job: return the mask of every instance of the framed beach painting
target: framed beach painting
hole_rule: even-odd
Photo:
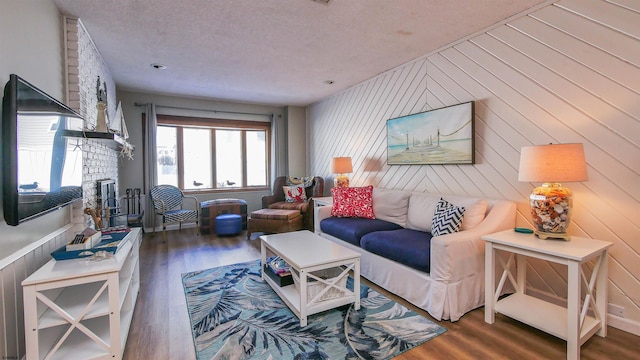
[[[387,164],[392,165],[475,164],[474,147],[474,102],[472,101],[446,107],[387,120]]]

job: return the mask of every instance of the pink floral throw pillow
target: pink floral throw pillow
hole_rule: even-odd
[[[333,204],[331,215],[337,217],[355,217],[373,219],[375,218],[372,203],[372,194],[373,186],[364,187],[332,188]]]
[[[285,195],[285,202],[304,202],[307,200],[305,190],[302,185],[296,185],[292,186],[283,186],[283,190]]]

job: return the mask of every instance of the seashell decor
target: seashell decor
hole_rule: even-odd
[[[532,219],[537,230],[544,233],[561,234],[566,233],[570,222],[572,203],[572,194],[570,190],[557,183],[547,183],[534,189],[530,196],[530,206]]]

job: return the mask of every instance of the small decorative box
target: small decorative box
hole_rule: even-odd
[[[91,228],[87,228],[81,233],[76,235],[74,239],[66,245],[66,251],[72,251],[89,249],[93,247],[101,241],[102,233]]]

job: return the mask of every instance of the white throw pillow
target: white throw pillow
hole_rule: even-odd
[[[373,209],[376,218],[394,223],[403,227],[406,227],[408,206],[411,193],[407,191],[378,188],[374,188],[372,193]]]
[[[407,228],[422,231],[431,232],[432,220],[437,205],[440,199],[439,195],[430,194],[412,193],[409,200],[409,208],[407,218]]]
[[[486,199],[478,198],[472,198],[453,196],[443,196],[444,199],[454,204],[465,208],[464,218],[461,229],[462,231],[470,229],[477,225],[484,220],[488,206],[488,203]]]

